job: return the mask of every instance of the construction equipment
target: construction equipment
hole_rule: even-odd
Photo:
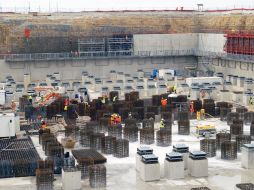
[[[215,134],[216,133],[216,129],[215,126],[211,125],[200,125],[196,126],[196,134],[200,136],[204,136],[204,137],[208,135],[209,137],[211,134]]]

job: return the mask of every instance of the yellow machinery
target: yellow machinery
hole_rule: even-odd
[[[201,111],[197,111],[196,116],[197,120],[204,120],[205,118],[205,110],[203,109],[199,110]]]
[[[216,129],[215,126],[211,125],[199,125],[197,126],[196,127],[196,134],[200,136],[206,136],[206,134],[214,134],[216,133]]]

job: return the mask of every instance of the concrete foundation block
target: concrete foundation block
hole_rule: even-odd
[[[188,160],[188,164],[189,174],[193,177],[207,177],[208,175],[208,159],[196,160],[194,160],[190,158]]]
[[[189,153],[188,152],[186,153],[181,153],[183,157],[184,166],[184,170],[187,170],[188,169],[188,165]]]
[[[77,170],[72,171],[62,170],[62,184],[63,190],[80,190],[81,188],[81,171]]]
[[[164,164],[164,177],[168,179],[183,179],[184,177],[184,161],[170,162],[169,161],[165,159]]]
[[[136,154],[136,169],[139,173],[140,169],[140,166],[142,161],[141,160],[142,157],[138,154]]]
[[[160,180],[160,165],[159,163],[151,164],[146,164],[143,162],[141,162],[140,167],[140,176],[143,181],[147,182],[152,181],[156,181]]]
[[[254,169],[254,150],[251,150],[244,147],[242,147],[242,157],[241,164],[243,168],[250,169]]]

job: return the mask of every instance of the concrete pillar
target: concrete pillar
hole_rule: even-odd
[[[156,181],[160,180],[160,164],[158,163],[150,164],[146,164],[142,161],[140,164],[140,176],[143,181],[147,182],[152,181]]]
[[[208,159],[204,158],[206,159],[196,160],[192,159],[194,158],[189,158],[188,164],[189,174],[193,177],[207,177],[208,175]]]
[[[243,168],[250,169],[254,169],[254,144],[246,144],[242,147],[241,151],[242,149],[242,159],[241,164]]]
[[[77,190],[81,189],[81,171],[80,171],[75,168],[71,168],[69,169],[62,169],[62,184],[63,190]]]

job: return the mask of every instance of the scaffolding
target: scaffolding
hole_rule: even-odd
[[[227,39],[227,40],[224,47],[224,51],[228,53],[236,54],[253,55],[254,55],[254,34],[238,32],[232,32],[224,35]]]

